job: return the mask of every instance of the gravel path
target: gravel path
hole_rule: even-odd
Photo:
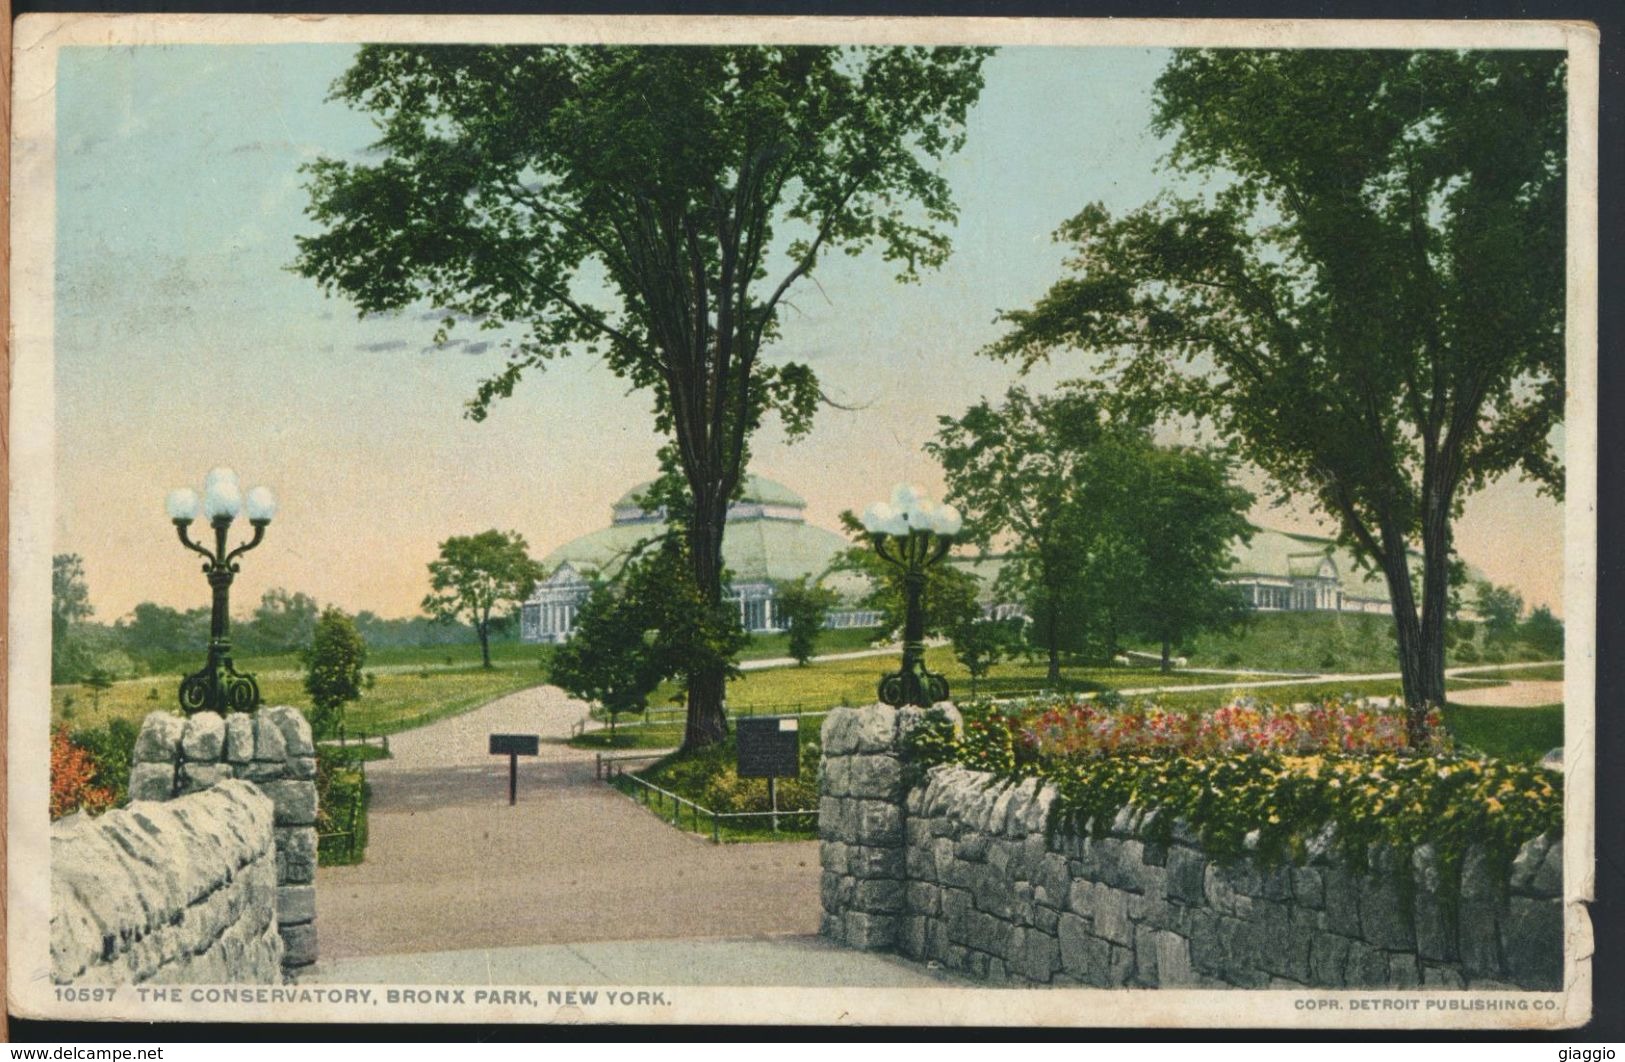
[[[1448,698],[1450,702],[1466,706],[1505,707],[1530,707],[1560,704],[1564,702],[1564,683],[1559,680],[1511,680],[1504,685],[1477,689],[1462,689],[1449,691]]]
[[[371,955],[638,939],[724,938],[816,933],[820,907],[817,842],[722,845],[674,830],[593,777],[593,753],[564,745],[569,726],[586,707],[547,686],[516,692],[472,712],[390,738],[393,758],[367,765],[372,792],[366,860],[358,866],[321,868],[317,876],[319,944],[324,961]],[[542,735],[541,756],[520,759],[517,806],[507,805],[507,758],[487,755],[487,736],[493,732],[534,733]]]

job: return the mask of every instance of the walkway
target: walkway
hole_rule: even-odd
[[[431,984],[464,986],[517,985],[591,986],[640,985],[822,987],[925,987],[963,982],[944,972],[887,955],[849,950],[815,937],[787,936],[734,940],[628,941],[424,953],[324,961],[299,977],[301,983],[384,984]]]
[[[508,695],[478,710],[390,738],[393,759],[371,762],[367,769],[372,794],[366,859],[358,866],[320,868],[317,881],[320,952],[327,962],[367,956],[625,940],[728,938],[816,934],[820,908],[817,842],[722,845],[674,830],[593,777],[593,752],[569,748],[562,740],[585,707],[553,687],[542,686]],[[491,732],[534,733],[544,737],[540,757],[520,759],[517,807],[507,805],[507,759],[486,754]]]

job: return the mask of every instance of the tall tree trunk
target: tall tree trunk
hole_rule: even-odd
[[[1166,674],[1171,672],[1171,639],[1164,637],[1161,642],[1161,656],[1160,669],[1162,673]]]
[[[694,508],[692,524],[688,529],[691,571],[704,606],[713,610],[719,609],[722,601],[722,540],[727,507],[726,492],[715,490],[713,477],[689,475]],[[694,666],[687,675],[688,702],[683,748],[699,748],[725,740],[728,728],[725,710],[726,672],[724,666],[707,662]]]
[[[1389,591],[1395,625],[1403,695],[1407,716],[1407,743],[1419,748],[1425,736],[1425,721],[1429,706],[1430,689],[1422,623],[1419,618],[1404,539],[1391,528],[1385,528],[1382,537],[1383,554],[1381,564]]]
[[[1427,702],[1441,708],[1445,704],[1444,650],[1449,604],[1449,574],[1452,539],[1449,499],[1442,490],[1426,500],[1423,539],[1423,597],[1421,613],[1421,647],[1423,668],[1424,696]]]
[[[1051,588],[1047,594],[1048,601],[1047,608],[1048,618],[1046,643],[1048,664],[1047,681],[1053,684],[1058,684],[1061,677],[1059,659],[1059,609],[1055,592]]]
[[[482,667],[489,670],[492,666],[489,649],[488,620],[478,623],[476,627],[482,652]]]

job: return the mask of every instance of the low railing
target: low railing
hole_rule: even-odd
[[[357,745],[381,748],[387,755],[390,751],[389,734],[370,734],[364,731],[349,731],[341,724],[335,737],[323,740],[322,744],[346,748],[350,745]]]
[[[670,749],[658,749],[645,752],[632,752],[616,755],[605,755],[601,753],[595,755],[595,780],[610,780],[612,770],[617,770],[616,764],[629,761],[648,762],[660,759],[670,754]]]
[[[770,819],[774,833],[779,831],[779,819],[789,818],[809,822],[815,829],[819,820],[818,808],[748,812],[718,812],[633,774],[623,772],[615,760],[609,760],[607,766],[610,773],[606,779],[612,783],[623,780],[634,784],[633,792],[639,801],[678,828],[684,828],[683,823],[685,808],[692,832],[703,833],[702,822],[709,821],[712,842],[720,845],[722,826],[726,823],[747,819]],[[616,759],[630,759],[636,757],[622,757]]]
[[[330,852],[342,845],[346,862],[353,860],[357,842],[365,825],[363,819],[367,789],[365,760],[347,761],[347,766],[357,770],[362,778],[346,808],[339,809],[336,815],[329,817],[328,829],[317,831],[318,859],[324,842],[333,842],[327,847]]]

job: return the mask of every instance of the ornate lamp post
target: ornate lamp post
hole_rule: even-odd
[[[949,698],[949,688],[945,677],[927,670],[924,663],[924,617],[922,600],[927,569],[945,556],[962,526],[961,514],[951,505],[937,505],[924,498],[917,488],[901,484],[894,489],[890,502],[875,502],[866,509],[862,521],[879,556],[902,571],[906,606],[901,669],[882,678],[877,690],[880,701],[898,708],[907,705],[926,707]]]
[[[199,495],[188,487],[170,491],[165,506],[184,546],[206,557],[202,569],[214,593],[207,661],[202,669],[184,678],[179,687],[180,705],[188,715],[202,711],[253,711],[260,703],[260,691],[253,676],[236,672],[232,664],[229,631],[229,589],[239,566],[235,559],[260,544],[277,508],[271,490],[262,486],[250,490],[244,499],[236,473],[228,468],[214,468],[206,477],[201,508],[214,533],[213,550],[193,542],[187,531],[199,512]],[[232,523],[245,509],[254,533],[249,541],[227,552],[227,534]]]

